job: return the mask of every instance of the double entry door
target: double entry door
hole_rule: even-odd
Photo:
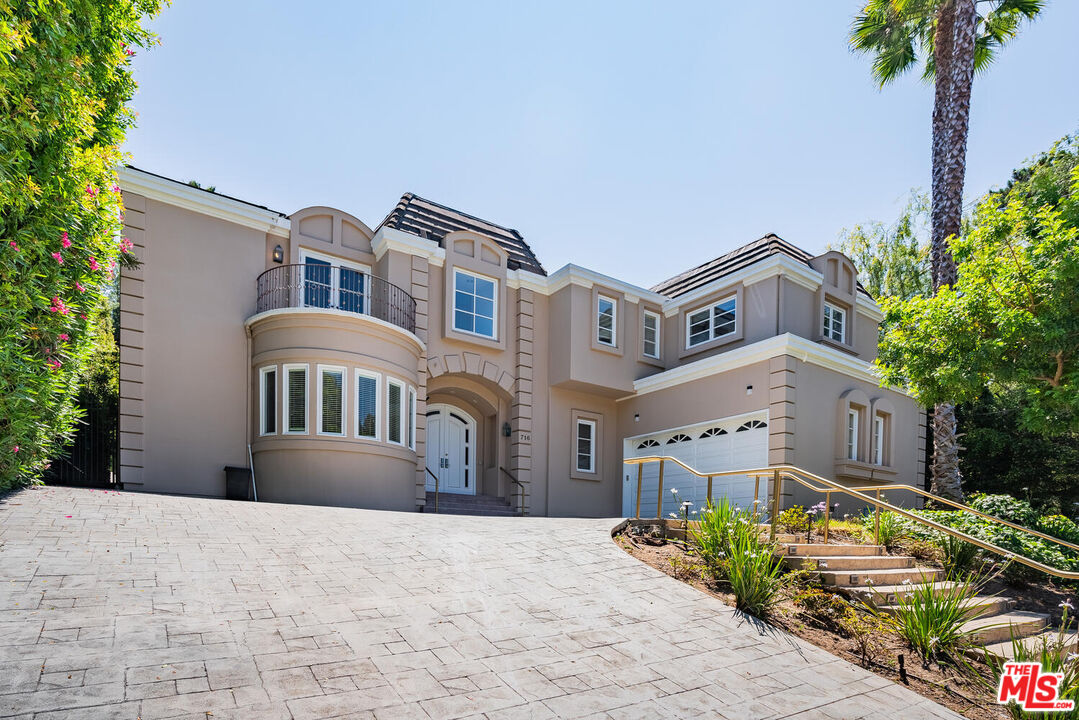
[[[468,414],[455,407],[440,405],[429,405],[427,413],[426,434],[427,480],[427,490],[435,491],[435,480],[431,474],[438,476],[438,491],[444,492],[475,495],[475,445],[476,423]]]

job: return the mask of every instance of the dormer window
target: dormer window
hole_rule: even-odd
[[[712,305],[687,314],[686,319],[686,328],[687,348],[691,348],[731,334],[735,333],[737,321],[737,299],[734,295]]]
[[[455,268],[454,275],[454,301],[453,326],[455,330],[492,339],[496,339],[497,281]]]
[[[823,336],[828,339],[841,343],[846,343],[846,310],[830,303],[824,303]]]

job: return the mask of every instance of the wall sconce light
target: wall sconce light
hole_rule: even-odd
[[[284,251],[282,246],[279,244],[274,248],[272,257],[274,262],[279,264],[283,263],[284,257]]]
[[[510,424],[508,422],[504,422],[502,428],[502,435],[505,437],[510,437],[512,433],[512,429]]]
[[[752,395],[753,391],[753,386],[749,384],[746,388],[746,395]]]
[[[639,422],[640,418],[640,417],[639,413],[635,413],[634,418],[634,422]]]

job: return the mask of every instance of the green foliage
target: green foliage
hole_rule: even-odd
[[[136,88],[129,65],[133,47],[148,45],[153,37],[139,25],[144,17],[159,12],[160,0],[42,0],[30,3],[0,0],[0,197],[0,363],[0,491],[34,480],[68,437],[77,418],[75,400],[99,335],[106,326],[108,292],[121,263],[131,263],[130,243],[120,237],[122,207],[114,173],[121,160],[119,148],[134,116],[125,106]]]
[[[1013,388],[1023,394],[1020,422],[1024,429],[1049,435],[1079,431],[1079,293],[1066,290],[1079,287],[1079,172],[1073,165],[1067,190],[1056,189],[1051,180],[1059,175],[1046,161],[1014,183],[1011,190],[988,196],[978,207],[967,235],[950,242],[958,267],[958,281],[931,298],[883,299],[886,327],[877,361],[885,383],[908,386],[924,405],[947,401],[977,402],[986,386],[997,392]],[[1055,147],[1057,162],[1074,155]],[[1036,203],[1059,197],[1056,205]]]
[[[912,191],[906,206],[895,223],[890,226],[877,222],[842,230],[837,248],[854,262],[859,271],[859,279],[873,298],[892,297],[907,299],[917,296],[928,296],[931,291],[931,278],[929,268],[929,246],[928,241],[929,199],[924,193]]]
[[[782,587],[782,561],[775,553],[775,546],[762,540],[757,524],[741,518],[730,537],[728,557],[726,565],[727,579],[735,596],[735,604],[738,609],[758,617],[767,617],[779,600]]]
[[[714,574],[718,574],[718,569],[729,553],[729,541],[735,525],[742,514],[731,505],[725,496],[716,503],[711,503],[701,512],[697,527],[689,527],[689,536],[692,543],[697,547],[698,553],[706,565]]]
[[[949,575],[955,575],[973,570],[981,549],[978,546],[946,533],[939,533],[934,544],[938,549],[942,566]]]
[[[1029,502],[1004,494],[991,495],[983,494],[976,494],[968,498],[968,505],[973,509],[991,516],[1003,519],[1025,527],[1032,528],[1037,524],[1038,515]]]
[[[923,65],[923,79],[928,80],[935,76],[934,51],[935,15],[944,0],[868,0],[853,22],[849,43],[853,50],[873,55],[873,76],[882,86],[893,81],[922,61]],[[977,8],[988,8],[987,12],[979,13],[974,48],[975,69],[980,72],[989,67],[1000,48],[1017,33],[1022,20],[1034,18],[1044,6],[1044,0],[1003,0],[993,3],[979,3]]]
[[[875,512],[870,510],[861,516],[864,537],[888,548],[894,548],[909,535],[909,528],[900,515],[890,511],[880,511],[879,538],[877,540]]]
[[[1064,516],[1056,514],[1040,517],[1037,522],[1036,527],[1040,531],[1074,544],[1079,544],[1079,525],[1070,519]]]
[[[811,518],[804,508],[800,505],[795,505],[780,512],[778,523],[786,532],[793,534],[798,534],[807,532],[810,528]]]
[[[927,668],[931,662],[965,665],[961,654],[974,646],[971,630],[964,630],[963,625],[976,616],[979,610],[965,601],[977,595],[981,585],[980,580],[953,576],[949,579],[956,584],[947,592],[940,592],[930,583],[911,584],[907,593],[901,595],[897,600],[894,614],[890,616],[879,614],[881,620],[890,624],[920,657]]]

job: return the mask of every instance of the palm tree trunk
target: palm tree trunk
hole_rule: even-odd
[[[934,42],[936,72],[933,123],[932,216],[931,261],[934,292],[957,281],[957,268],[949,247],[949,238],[958,235],[961,228],[962,204],[971,91],[974,68],[974,46],[976,26],[975,0],[948,0],[942,4],[938,13]],[[954,404],[941,402],[934,407],[933,437],[932,492],[953,499],[962,499],[958,436]]]

